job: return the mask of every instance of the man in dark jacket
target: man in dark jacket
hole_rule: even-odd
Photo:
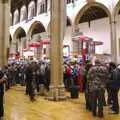
[[[4,90],[4,83],[6,80],[4,76],[4,74],[1,70],[0,72],[0,120],[2,120],[4,115],[4,108],[3,104]]]
[[[50,79],[50,65],[47,65],[45,69],[45,86],[48,91],[49,91]]]
[[[29,64],[26,70],[26,93],[29,94],[30,99],[32,102],[35,101],[35,90],[34,92],[35,88],[34,85],[35,87],[34,80],[35,82],[35,77],[34,64],[32,63],[30,64]]]
[[[108,86],[111,92],[111,96],[112,106],[112,112],[110,113],[117,114],[119,113],[119,108],[118,95],[120,84],[120,70],[118,67],[117,69],[115,63],[112,63],[112,61],[109,65],[110,69],[111,69],[109,77]]]

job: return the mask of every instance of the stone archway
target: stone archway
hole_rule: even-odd
[[[96,47],[96,52],[100,54],[104,54],[105,53],[110,54],[111,52],[111,38],[110,31],[111,29],[110,24],[111,18],[111,14],[108,8],[104,5],[100,3],[94,2],[90,3],[92,4],[87,4],[84,6],[83,7],[78,13],[75,19],[74,23],[76,32],[76,31],[82,33],[86,36],[93,38],[93,40],[98,41],[102,41],[104,44],[102,46]],[[105,47],[106,46],[108,47]]]
[[[19,38],[27,36],[26,35],[26,34],[25,30],[21,27],[17,28],[17,30],[15,32],[13,37],[15,38]]]
[[[22,56],[22,53],[23,49],[27,47],[26,33],[24,29],[22,27],[18,27],[20,28],[17,28],[13,36],[13,38],[11,48],[14,54],[15,53],[19,51],[21,54]]]
[[[76,17],[75,18],[74,25],[80,24],[79,23],[79,21],[81,17],[82,17],[86,10],[87,10],[91,7],[93,6],[96,7],[100,8],[104,11],[105,11],[109,18],[111,19],[111,14],[108,8],[104,5],[100,3],[94,2],[93,1],[90,5],[88,4],[87,4],[84,6],[82,8],[78,13]]]
[[[33,23],[32,24],[28,31],[28,34],[30,37],[31,38],[36,34],[44,32],[46,32],[44,25],[40,22],[38,21],[36,21]]]
[[[35,21],[31,26],[29,29],[28,33],[30,40],[29,38],[29,42],[32,41],[33,42],[42,40],[42,38],[46,35],[45,31],[46,32],[44,25],[39,21]],[[38,48],[36,48],[36,52],[33,54],[35,54],[35,58],[39,59],[41,57],[43,50],[43,45]]]

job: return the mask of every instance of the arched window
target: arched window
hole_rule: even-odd
[[[12,26],[12,14],[10,12],[10,26]]]
[[[27,19],[27,10],[25,5],[21,8],[21,12],[19,13],[21,13],[20,17],[20,21],[23,21]]]
[[[37,14],[39,15],[41,12],[42,0],[38,0],[38,1]]]
[[[28,33],[29,33],[31,37],[36,34],[41,33],[46,31],[44,26],[41,22],[35,21],[31,26]]]
[[[47,0],[38,0],[38,14],[44,13],[47,12]]]
[[[28,15],[28,19],[32,19],[35,15],[35,2],[34,1],[30,2],[30,3],[28,7],[28,12],[29,10]]]
[[[14,18],[13,23],[14,25],[18,23],[19,21],[19,13],[18,9],[16,10],[15,10],[14,14]]]

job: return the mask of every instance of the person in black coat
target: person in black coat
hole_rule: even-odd
[[[109,67],[110,71],[110,73],[108,83],[107,85],[109,89],[111,92],[108,94],[110,94],[110,98],[112,107],[111,106],[112,112],[110,113],[117,114],[119,113],[119,106],[118,95],[120,84],[119,86],[120,80],[120,69],[116,68],[116,64],[112,62],[109,64],[110,69]]]
[[[6,80],[4,76],[4,74],[1,70],[0,73],[0,120],[2,120],[2,119],[4,115],[4,108],[3,104],[4,90],[4,83]]]
[[[33,65],[31,64],[29,64],[26,70],[26,93],[30,96],[30,100],[33,101],[35,101],[35,95],[34,86],[33,82],[35,82],[33,80],[34,76]]]
[[[45,70],[45,86],[48,91],[49,91],[50,81],[50,65],[47,65],[46,69]]]
[[[92,98],[91,94],[92,95],[90,91],[89,90],[88,81],[87,77],[89,69],[92,67],[92,64],[86,64],[85,69],[85,97],[86,105],[86,109],[90,111],[92,110],[92,99],[91,96]]]

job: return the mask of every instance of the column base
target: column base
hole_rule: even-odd
[[[60,86],[54,87],[55,86],[50,86],[50,90],[48,94],[45,99],[49,100],[54,101],[66,100],[67,98],[65,95],[65,90],[64,86]]]

